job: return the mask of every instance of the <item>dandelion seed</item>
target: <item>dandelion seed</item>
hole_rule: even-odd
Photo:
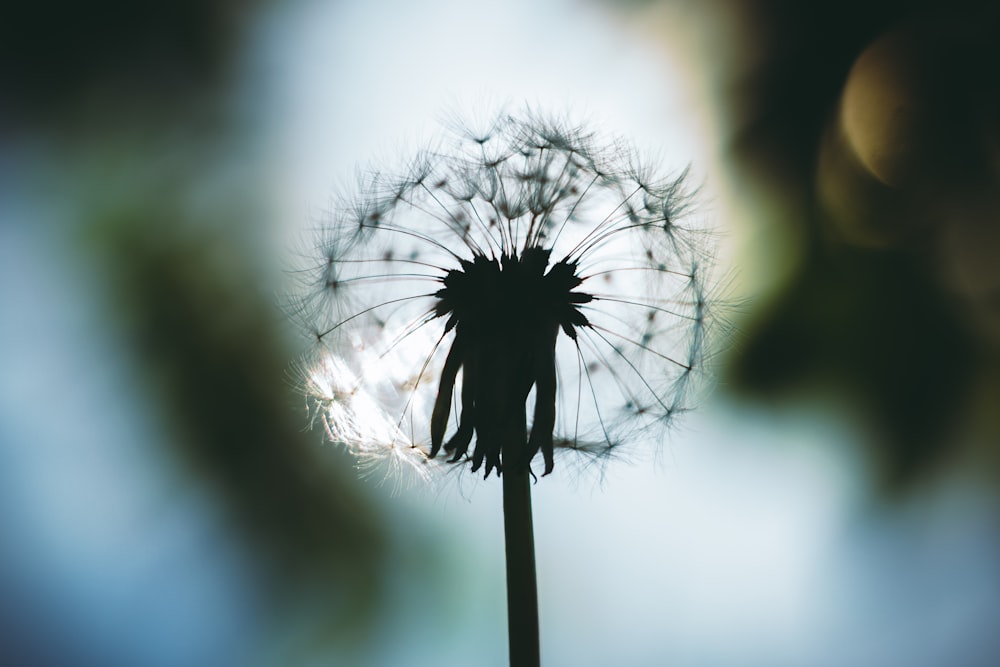
[[[330,439],[344,444],[366,462],[385,456],[426,472],[420,461],[470,462],[473,472],[533,471],[539,457],[543,476],[553,471],[557,452],[606,459],[622,445],[647,439],[687,408],[690,383],[703,364],[705,333],[711,321],[703,271],[709,259],[704,232],[682,224],[689,200],[683,184],[685,175],[659,179],[618,141],[602,145],[593,134],[560,122],[526,114],[500,117],[485,131],[460,132],[439,150],[424,152],[400,173],[375,172],[335,211],[323,236],[320,259],[297,305],[318,344],[316,362],[306,374],[314,415]]]
[[[406,468],[425,475],[432,461],[469,462],[472,471],[502,474],[510,662],[517,666],[539,664],[538,621],[529,477],[540,454],[542,475],[553,472],[557,451],[584,457],[584,466],[621,454],[622,444],[648,440],[686,408],[692,377],[701,368],[711,312],[706,303],[704,234],[681,224],[688,203],[681,176],[660,180],[618,141],[602,146],[593,135],[562,123],[526,114],[500,117],[485,130],[460,132],[442,150],[423,153],[400,174],[374,173],[334,212],[296,312],[312,331],[318,349],[305,374],[313,417],[330,439],[351,449],[365,467],[388,461],[391,475]]]

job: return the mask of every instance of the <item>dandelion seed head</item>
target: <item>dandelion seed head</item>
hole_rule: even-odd
[[[473,471],[530,470],[538,455],[545,475],[552,471],[557,451],[586,458],[595,463],[620,456],[623,446],[646,440],[688,408],[692,378],[703,369],[705,338],[711,321],[706,274],[711,258],[705,233],[682,223],[690,202],[682,175],[659,176],[620,141],[600,141],[597,135],[564,121],[528,114],[502,116],[475,129],[459,125],[439,149],[422,152],[397,173],[371,171],[333,213],[320,240],[320,258],[295,305],[318,344],[305,383],[314,418],[330,440],[343,444],[366,464],[385,458],[390,469],[415,468],[423,475],[447,454],[450,462],[470,461]]]

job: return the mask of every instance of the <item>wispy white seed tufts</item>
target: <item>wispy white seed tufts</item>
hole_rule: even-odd
[[[445,450],[453,461],[471,461],[473,469],[500,472],[506,466],[530,467],[540,452],[546,474],[552,470],[554,451],[598,461],[619,455],[624,445],[660,441],[661,430],[689,407],[691,382],[703,369],[707,337],[713,318],[707,276],[712,255],[711,236],[686,219],[691,205],[684,174],[660,177],[620,141],[600,141],[595,134],[557,120],[525,114],[503,116],[476,129],[460,128],[438,150],[422,152],[399,172],[373,171],[337,207],[321,233],[315,265],[308,270],[293,310],[313,336],[316,346],[303,374],[315,425],[366,463],[383,460],[394,470],[409,468],[425,476]],[[526,424],[529,441],[512,446],[500,425],[520,420]]]

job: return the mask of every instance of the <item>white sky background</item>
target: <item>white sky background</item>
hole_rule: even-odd
[[[435,0],[417,3],[390,0],[364,3],[304,3],[298,11],[279,17],[262,56],[264,70],[273,77],[266,92],[278,123],[276,141],[283,159],[275,165],[275,176],[292,206],[302,206],[304,215],[315,215],[336,187],[352,182],[355,169],[372,161],[397,163],[440,131],[440,119],[458,111],[461,117],[488,119],[505,103],[512,107],[531,106],[583,120],[613,135],[626,135],[645,151],[655,151],[665,171],[679,170],[690,164],[703,175],[706,151],[688,100],[670,66],[597,6],[560,0],[534,3],[522,0],[500,3]]]

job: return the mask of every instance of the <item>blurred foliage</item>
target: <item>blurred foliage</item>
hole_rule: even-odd
[[[886,492],[904,491],[947,470],[946,460],[987,461],[1000,473],[1000,428],[992,413],[1000,382],[996,363],[1000,350],[1000,225],[1000,4],[982,1],[870,1],[722,0],[704,3],[664,0],[658,4],[674,9],[660,15],[697,24],[695,66],[708,86],[723,139],[725,164],[745,218],[758,236],[763,269],[782,273],[775,292],[758,301],[743,323],[745,342],[732,357],[726,385],[751,398],[793,400],[804,392],[848,407],[867,424],[869,453]],[[650,11],[656,3],[622,3],[635,12]]]
[[[67,226],[83,225],[82,257],[98,262],[107,280],[105,299],[120,319],[108,321],[108,328],[120,327],[128,344],[120,353],[147,385],[144,389],[166,426],[173,455],[233,520],[264,583],[276,624],[306,608],[318,635],[304,641],[362,642],[381,610],[388,538],[384,515],[373,506],[347,457],[306,429],[305,400],[296,395],[289,366],[296,353],[282,337],[273,279],[265,269],[277,263],[258,254],[266,209],[258,166],[239,162],[254,154],[257,139],[231,100],[242,54],[242,33],[264,3],[221,0],[140,5],[108,0],[94,3],[17,4],[6,9],[0,25],[0,140],[15,149],[27,137],[35,176],[21,179],[48,193],[68,215]]]
[[[778,207],[788,215],[782,222],[804,238],[796,270],[770,310],[749,325],[750,339],[732,370],[736,385],[750,395],[793,394],[806,386],[825,387],[831,375],[842,398],[862,411],[873,431],[871,454],[887,491],[903,490],[945,469],[941,464],[955,455],[971,396],[983,383],[978,370],[1000,341],[976,323],[976,307],[952,289],[941,272],[944,227],[962,217],[962,203],[998,186],[997,172],[974,152],[984,143],[970,133],[960,141],[954,137],[956,122],[997,109],[999,51],[988,47],[998,28],[997,13],[982,3],[822,3],[760,2],[754,13],[763,57],[732,91],[733,156],[737,176],[794,205]],[[883,102],[885,82],[871,95],[879,102],[906,106],[885,111],[896,123],[913,106],[923,121],[896,145],[878,149],[907,151],[900,159],[916,177],[895,187],[876,181],[853,164],[817,173],[827,136],[842,132],[841,92],[853,64],[868,45],[888,31],[920,24],[915,48],[900,56],[936,94]],[[846,172],[866,187],[829,194],[830,182]],[[986,433],[974,437],[995,444],[1000,433]]]
[[[8,3],[0,23],[0,83],[5,91],[0,104],[0,121],[8,130],[20,123],[65,123],[91,105],[124,104],[126,100],[147,100],[152,97],[211,92],[209,87],[224,82],[243,24],[262,3],[225,0],[186,0],[168,3],[133,3],[120,0],[100,0],[96,2]]]
[[[734,373],[741,389],[759,397],[797,399],[805,389],[826,398],[846,399],[872,429],[873,458],[888,489],[902,489],[926,471],[948,462],[949,448],[940,446],[951,435],[950,426],[969,398],[977,353],[974,339],[960,325],[954,308],[914,258],[907,253],[848,249],[836,255],[816,255],[795,278],[794,284],[781,294],[771,313],[761,318],[741,352]]]
[[[276,306],[261,301],[250,264],[207,223],[201,235],[179,232],[170,210],[147,205],[110,212],[96,227],[91,238],[103,256],[113,300],[120,308],[132,350],[125,350],[144,374],[173,432],[174,453],[219,495],[243,533],[278,598],[288,601],[304,594],[325,599],[326,631],[335,628],[337,640],[360,640],[376,609],[385,544],[382,518],[362,492],[350,461],[336,448],[322,446],[317,434],[305,432],[304,400],[296,395],[287,364],[291,355],[276,333]]]

